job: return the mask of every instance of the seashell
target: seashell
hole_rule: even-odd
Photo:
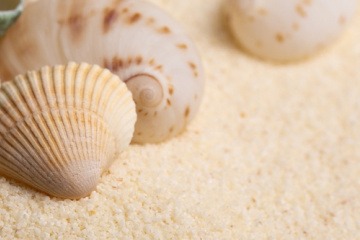
[[[0,3],[0,36],[4,35],[4,34],[9,27],[14,23],[21,13],[23,9],[23,0],[1,0]]]
[[[283,0],[261,1],[237,0],[227,0],[226,3],[229,20],[229,24],[234,36],[243,48],[260,58],[278,61],[287,61],[296,60],[310,56],[334,42],[341,34],[355,13],[358,1],[356,0],[337,1],[319,0]]]
[[[203,93],[204,85],[204,76],[201,62],[193,43],[184,33],[176,22],[159,8],[150,3],[143,1],[124,0],[120,1],[110,0],[39,0],[28,5],[19,20],[10,30],[0,46],[0,78],[7,79],[24,72],[28,69],[36,69],[46,64],[61,64],[71,61],[93,63],[109,69],[116,74],[125,82],[132,93],[136,106],[138,119],[135,128],[133,142],[142,143],[153,143],[160,142],[177,135],[182,132],[197,113]],[[17,36],[27,36],[21,39]],[[38,18],[39,13],[42,17]]]
[[[86,64],[70,63],[64,66],[44,67],[37,71],[31,71],[24,75],[17,76],[14,80],[3,83],[0,89],[0,174],[15,179],[53,196],[64,198],[80,198],[86,196],[95,189],[102,172],[108,168],[119,152],[129,145],[133,134],[136,118],[135,105],[132,99],[131,92],[127,90],[126,85],[108,70]]]

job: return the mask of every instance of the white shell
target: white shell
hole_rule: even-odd
[[[4,83],[0,89],[0,174],[20,181],[53,196],[64,198],[78,198],[86,196],[95,189],[102,172],[108,168],[118,153],[128,146],[133,135],[136,118],[135,107],[131,94],[127,89],[125,84],[109,71],[96,66],[71,63],[65,66],[44,67],[39,71],[32,71],[24,75],[17,76],[15,80]]]
[[[176,22],[161,10],[152,4],[142,1],[125,0],[121,1],[111,0],[38,0],[27,7],[17,23],[11,28],[0,46],[0,78],[6,79],[18,74],[23,73],[28,69],[35,69],[47,64],[62,64],[69,61],[94,63],[109,69],[127,83],[128,87],[132,91],[137,108],[138,117],[133,142],[143,143],[148,142],[161,142],[182,132],[197,113],[203,93],[204,85],[204,76],[201,62],[193,43],[184,33]]]
[[[278,0],[265,1],[261,0],[227,0],[227,8],[230,27],[235,37],[241,45],[244,48],[253,54],[265,59],[283,61],[296,60],[302,58],[307,57],[332,43],[342,32],[347,23],[350,21],[357,7],[357,0]]]

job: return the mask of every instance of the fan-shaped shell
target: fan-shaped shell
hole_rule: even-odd
[[[94,63],[109,69],[127,83],[136,103],[138,117],[133,141],[142,143],[149,142],[159,142],[181,133],[198,111],[204,88],[204,76],[201,62],[194,45],[175,21],[161,10],[152,4],[144,1],[122,0],[39,0],[34,3],[29,4],[17,23],[10,29],[0,46],[0,78],[7,79],[24,72],[28,69],[35,69],[47,64],[62,64],[69,61]]]
[[[119,152],[129,145],[133,134],[136,116],[135,107],[131,94],[127,89],[125,84],[109,71],[96,66],[71,63],[65,66],[44,67],[40,70],[17,76],[15,80],[4,83],[0,89],[0,173],[25,183],[51,195],[64,198],[78,198],[88,195],[96,186],[102,172],[107,169]]]

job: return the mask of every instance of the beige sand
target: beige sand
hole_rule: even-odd
[[[345,36],[334,46],[316,57],[301,63],[282,66],[274,66],[249,57],[238,49],[222,24],[220,10],[222,0],[184,1],[152,0],[167,10],[182,23],[199,47],[207,73],[207,88],[201,111],[186,133],[175,139],[160,145],[132,146],[112,167],[102,178],[97,190],[88,198],[77,201],[53,199],[0,177],[0,239],[244,239],[360,239],[360,116],[360,13]]]

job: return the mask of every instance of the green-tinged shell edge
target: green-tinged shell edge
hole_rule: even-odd
[[[11,3],[15,1],[11,0],[2,0],[2,3],[0,3],[0,36],[3,36],[7,30],[17,19],[21,14],[23,10],[24,5],[24,1],[22,0],[18,0],[17,3]],[[14,5],[13,7],[11,6]]]

